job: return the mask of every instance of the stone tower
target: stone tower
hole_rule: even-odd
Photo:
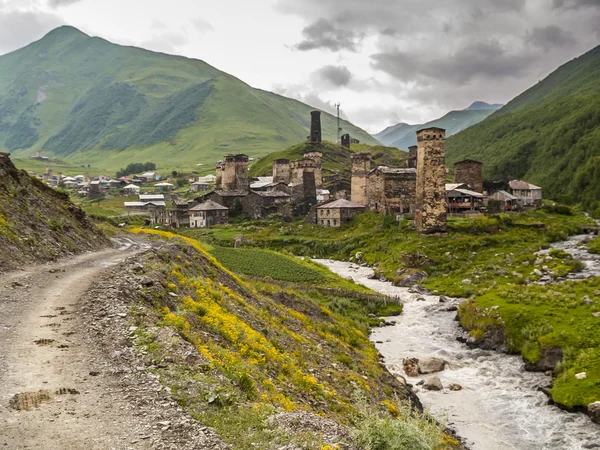
[[[367,203],[367,180],[371,164],[371,154],[367,152],[362,152],[360,153],[355,153],[351,155],[352,161],[351,193],[351,201],[354,203],[365,206]]]
[[[215,190],[220,190],[222,189],[223,169],[223,165],[219,163],[216,167],[216,173]]]
[[[222,189],[228,191],[232,191],[247,192],[249,188],[248,167],[248,156],[243,154],[236,155],[225,155],[224,164],[222,174]]]
[[[481,162],[473,160],[464,160],[454,164],[455,172],[455,183],[468,184],[475,192],[483,193],[483,187],[482,164]]]
[[[447,204],[445,188],[445,130],[433,127],[417,131],[418,150],[417,155],[416,202],[415,224],[418,232],[424,234],[447,234]]]
[[[320,118],[321,112],[316,110],[311,112],[311,117],[310,138],[311,143],[319,143],[322,141],[321,128],[321,123]]]
[[[314,169],[316,189],[322,189],[322,160],[323,154],[320,152],[313,151],[309,152],[304,152],[304,159],[312,159],[315,163],[315,171]]]
[[[282,182],[288,184],[289,184],[290,180],[290,161],[287,159],[278,159],[273,161],[272,166],[273,183],[278,183]]]
[[[417,168],[417,152],[418,146],[410,146],[409,148],[407,164],[408,164],[408,168]]]
[[[341,145],[344,147],[349,149],[350,147],[350,136],[349,134],[345,134],[341,136]]]

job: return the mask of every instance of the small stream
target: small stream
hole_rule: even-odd
[[[522,357],[477,349],[470,349],[456,339],[464,334],[455,319],[456,312],[447,310],[461,300],[454,299],[451,303],[441,303],[439,296],[410,293],[408,288],[394,287],[391,283],[367,278],[373,273],[372,269],[347,262],[327,260],[316,260],[338,275],[352,277],[355,281],[383,294],[400,297],[405,304],[401,316],[387,318],[397,323],[393,326],[374,329],[370,337],[385,358],[388,369],[393,373],[402,375],[413,385],[421,401],[439,419],[446,418],[448,425],[455,429],[473,450],[578,450],[600,448],[600,426],[593,424],[586,415],[568,413],[548,404],[548,398],[537,388],[549,384],[550,378],[544,374],[525,371]],[[426,391],[415,385],[428,376],[406,377],[401,360],[406,357],[420,358],[434,356],[444,359],[448,364],[445,370],[436,374],[444,386],[443,391]],[[574,277],[600,276],[600,255],[592,255],[577,245],[587,236],[576,236],[557,244],[552,247],[563,250],[586,263],[586,269]],[[464,387],[459,391],[451,391],[446,388],[452,382]]]

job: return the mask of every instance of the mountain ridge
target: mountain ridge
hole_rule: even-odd
[[[141,159],[153,161],[165,168],[191,167],[198,163],[213,163],[227,153],[245,153],[253,157],[259,157],[305,140],[308,134],[311,106],[264,90],[253,88],[236,77],[221,71],[200,60],[114,44],[102,38],[89,36],[73,27],[65,26],[51,31],[45,37],[9,54],[0,56],[0,145],[20,157],[27,157],[43,150],[47,156],[57,156],[75,164],[89,164],[111,170]],[[336,120],[330,113],[322,112],[323,138],[336,140]],[[344,130],[363,142],[374,144],[379,143],[366,132],[346,121],[341,121]],[[178,111],[180,103],[186,107]]]

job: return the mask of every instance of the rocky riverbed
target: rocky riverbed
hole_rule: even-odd
[[[539,388],[549,385],[550,378],[542,373],[526,372],[523,360],[519,357],[495,352],[469,348],[461,342],[465,337],[456,320],[456,307],[460,300],[411,292],[410,288],[395,287],[390,283],[372,279],[372,269],[347,262],[324,260],[317,260],[340,276],[352,277],[355,281],[383,294],[401,297],[405,304],[402,315],[388,319],[396,325],[375,329],[371,336],[391,372],[405,377],[415,388],[422,402],[440,419],[447,417],[448,424],[462,436],[474,450],[502,450],[506,449],[525,450],[574,450],[600,448],[600,427],[592,423],[586,415],[569,413],[548,404],[548,398]],[[445,362],[444,369],[438,373],[422,374],[411,372],[410,364],[403,366],[404,358],[422,359],[431,357],[441,358]],[[583,237],[574,237],[573,246],[578,248],[576,241]]]

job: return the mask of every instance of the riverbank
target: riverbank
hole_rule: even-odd
[[[395,287],[389,282],[382,282],[371,277],[372,269],[347,262],[318,260],[341,277],[352,277],[354,281],[382,294],[399,296],[405,304],[402,315],[388,319],[397,323],[392,327],[375,328],[370,336],[385,359],[385,364],[392,373],[404,376],[415,388],[418,396],[435,417],[447,415],[450,426],[466,439],[469,447],[475,450],[500,450],[581,449],[598,442],[599,430],[583,415],[573,415],[548,404],[546,397],[538,388],[549,383],[550,377],[538,372],[527,372],[521,357],[488,350],[472,349],[461,343],[467,337],[455,320],[456,300],[440,302],[440,296],[414,293],[409,288]],[[421,358],[436,357],[446,361],[445,369],[433,375],[438,377],[443,387],[441,391],[428,391],[418,384],[432,375],[409,376],[404,370],[402,362],[404,358]],[[452,384],[461,386],[462,390],[454,391],[449,388]]]

